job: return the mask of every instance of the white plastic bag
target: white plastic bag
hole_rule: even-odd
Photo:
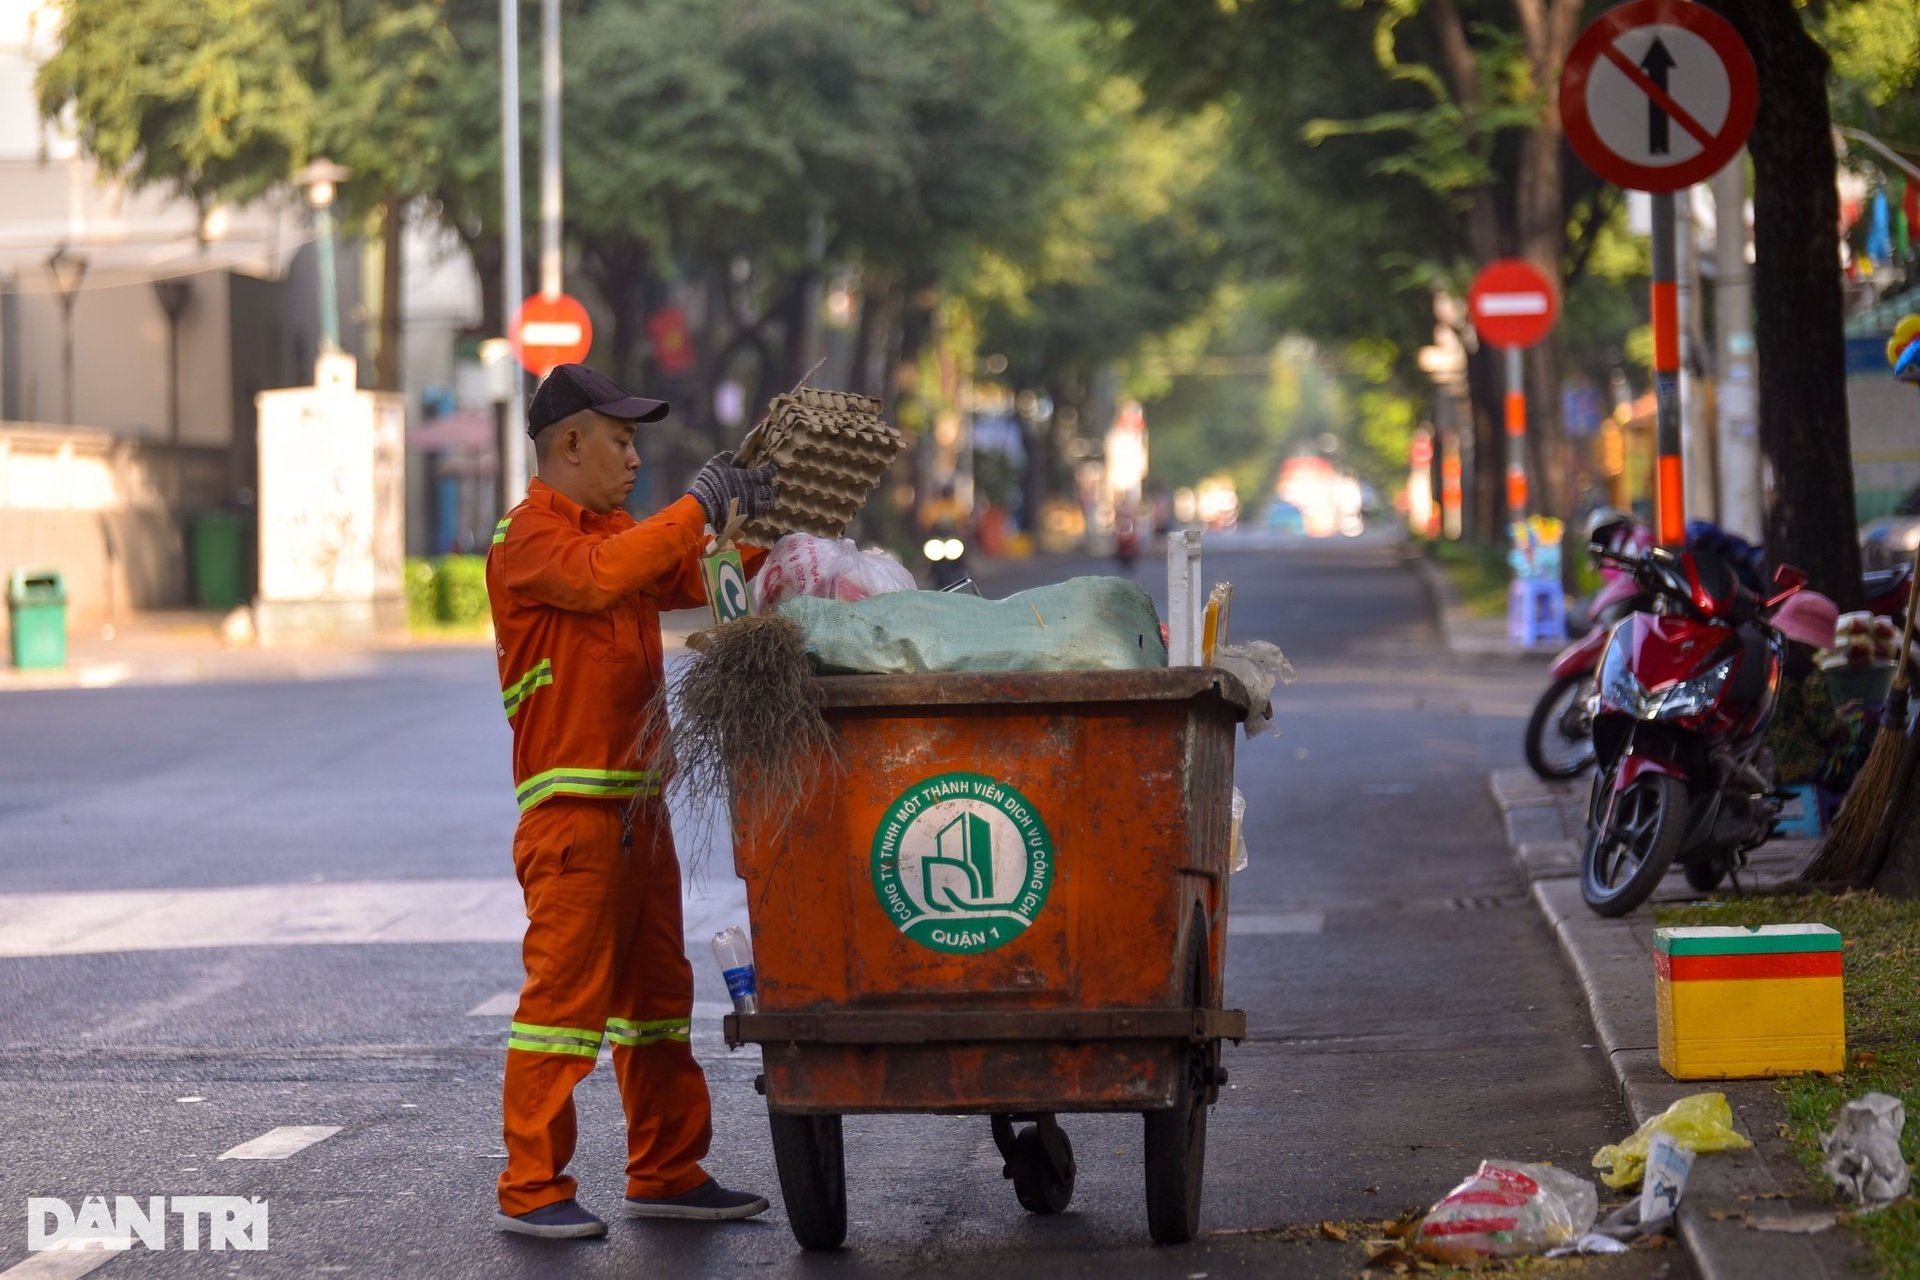
[[[1552,1166],[1485,1159],[1475,1173],[1432,1207],[1419,1225],[1414,1246],[1419,1252],[1449,1263],[1467,1263],[1479,1258],[1533,1255],[1573,1244],[1593,1225],[1598,1213],[1598,1191],[1589,1181]]]
[[[917,585],[910,571],[883,551],[862,551],[852,539],[831,539],[808,534],[789,534],[778,539],[753,582],[755,612],[764,614],[790,598],[808,597],[854,601],[890,592],[916,589]]]
[[[1236,787],[1232,791],[1230,843],[1231,853],[1230,874],[1244,870],[1250,861],[1244,837],[1244,821],[1246,810],[1246,801],[1240,789]]]
[[[1904,1106],[1899,1098],[1880,1092],[1870,1092],[1845,1104],[1836,1115],[1833,1131],[1823,1135],[1820,1142],[1827,1155],[1826,1167],[1836,1193],[1873,1208],[1890,1202],[1907,1192],[1911,1174],[1899,1147],[1904,1123]]]
[[[884,552],[876,549],[868,549],[844,560],[840,573],[834,584],[833,599],[850,602],[893,592],[917,590],[917,584],[910,570]],[[843,547],[852,546],[852,542],[843,542]]]
[[[1272,725],[1271,695],[1276,684],[1292,684],[1297,677],[1293,666],[1278,647],[1264,640],[1254,640],[1245,645],[1223,645],[1216,649],[1212,664],[1231,673],[1246,686],[1251,696],[1251,710],[1244,724],[1245,736],[1252,739],[1267,731]]]

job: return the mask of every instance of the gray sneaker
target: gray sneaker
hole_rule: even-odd
[[[690,1191],[674,1197],[648,1198],[626,1197],[623,1210],[627,1217],[693,1220],[727,1220],[748,1218],[766,1211],[770,1204],[764,1197],[723,1187],[711,1177],[706,1182]]]
[[[603,1221],[571,1198],[547,1205],[520,1215],[509,1215],[502,1211],[495,1212],[495,1227],[501,1231],[545,1238],[583,1238],[605,1236],[607,1228]]]

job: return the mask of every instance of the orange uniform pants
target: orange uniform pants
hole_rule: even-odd
[[[627,1126],[627,1196],[674,1196],[696,1188],[708,1177],[698,1163],[710,1148],[711,1116],[707,1083],[688,1042],[694,983],[684,947],[679,866],[663,805],[643,801],[634,818],[630,841],[622,842],[622,817],[627,801],[555,799],[522,813],[512,851],[525,898],[528,922],[523,949],[526,978],[510,1033],[504,1084],[504,1136],[508,1162],[497,1184],[501,1209],[514,1216],[575,1196],[575,1181],[563,1172],[577,1145],[573,1088],[594,1069],[602,1040],[609,1041]]]

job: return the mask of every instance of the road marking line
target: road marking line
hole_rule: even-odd
[[[503,992],[489,998],[468,1011],[467,1017],[491,1017],[500,1016],[511,1017],[517,1009],[520,993],[516,990]]]
[[[1316,911],[1255,911],[1229,910],[1227,934],[1256,936],[1320,934],[1324,925],[1324,913]]]
[[[236,1146],[220,1155],[218,1159],[273,1160],[284,1159],[340,1132],[340,1126],[279,1126],[254,1139]]]
[[[35,1253],[26,1260],[0,1273],[0,1280],[77,1280],[124,1253],[126,1249],[84,1245],[77,1248],[62,1248]]]
[[[0,894],[0,958],[248,946],[521,943],[527,922],[523,891],[513,878],[490,878],[299,883],[208,888]],[[707,894],[685,897],[689,945],[711,934],[709,919],[744,917],[744,885],[716,877]]]

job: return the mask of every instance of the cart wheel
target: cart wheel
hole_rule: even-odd
[[[1021,1128],[1015,1139],[1010,1164],[1015,1192],[1020,1204],[1029,1211],[1040,1214],[1056,1214],[1064,1211],[1071,1202],[1077,1172],[1068,1135],[1056,1124],[1039,1124]]]
[[[1183,1054],[1172,1108],[1145,1112],[1145,1172],[1149,1233],[1156,1244],[1185,1244],[1197,1235],[1203,1181],[1209,1094],[1218,1042],[1208,1045],[1189,1045]],[[1208,1005],[1207,937],[1204,920],[1197,906],[1190,934],[1187,992],[1188,1005],[1198,1008]]]
[[[842,1120],[839,1115],[810,1115],[769,1112],[772,1142],[779,1180],[793,1235],[802,1247],[809,1250],[835,1250],[844,1242],[847,1227]]]

